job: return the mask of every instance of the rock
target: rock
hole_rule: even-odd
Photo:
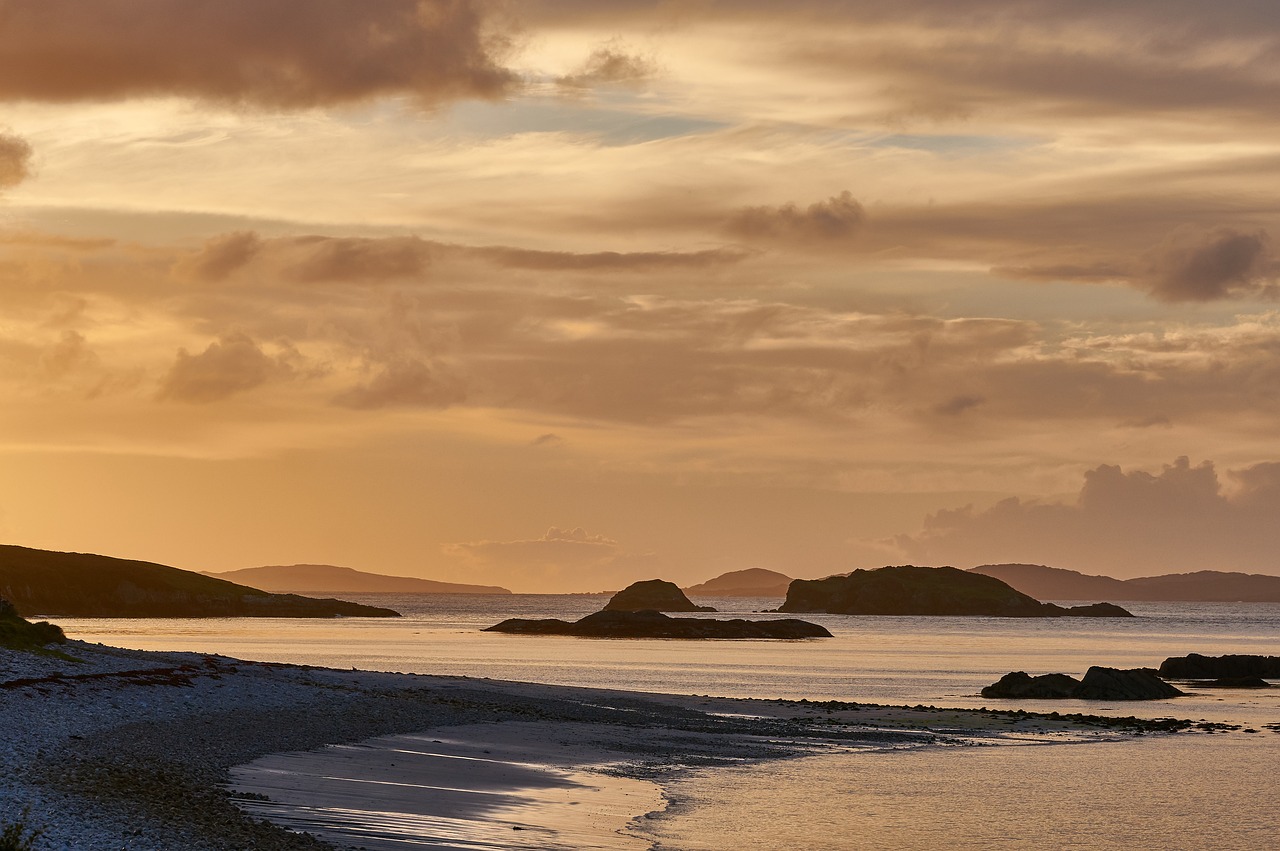
[[[819,612],[866,615],[989,616],[999,617],[1133,616],[1118,606],[1099,604],[1068,609],[1039,601],[1018,591],[996,578],[948,567],[924,567],[908,565],[886,567],[874,570],[857,570],[849,574],[817,580],[794,580],[779,612]]]
[[[573,623],[557,619],[509,619],[484,630],[516,634],[565,635],[584,637],[708,639],[790,639],[831,637],[831,633],[822,626],[797,619],[754,621],[742,619],[720,620],[713,619],[673,618],[656,611],[615,611],[605,610],[584,617]]]
[[[996,683],[982,689],[981,696],[990,698],[1023,699],[1143,700],[1152,700],[1180,696],[1184,693],[1160,679],[1154,670],[1145,668],[1126,670],[1095,666],[1089,668],[1082,681],[1064,674],[1049,674],[1033,677],[1023,672],[1011,672]]]
[[[1229,655],[1210,657],[1197,654],[1190,654],[1183,657],[1170,657],[1164,660],[1159,670],[1161,677],[1173,679],[1212,679],[1254,677],[1266,679],[1280,679],[1280,657],[1255,655]]]
[[[1079,686],[1080,681],[1068,675],[1056,673],[1033,677],[1022,671],[1007,674],[996,683],[982,689],[981,696],[989,698],[1022,699],[1057,699],[1070,698]]]
[[[715,608],[699,606],[690,601],[681,589],[673,583],[659,579],[654,579],[634,583],[615,594],[604,608],[605,611],[633,611],[714,612]]]
[[[1135,617],[1132,613],[1117,605],[1105,602],[1100,602],[1092,604],[1073,606],[1065,610],[1064,616],[1073,617]]]
[[[1154,669],[1144,668],[1123,670],[1092,665],[1071,697],[1090,700],[1151,700],[1182,696],[1183,692],[1163,681]]]
[[[1271,688],[1270,684],[1260,677],[1229,677],[1214,680],[1206,684],[1211,687],[1220,688],[1244,689],[1265,688]]]

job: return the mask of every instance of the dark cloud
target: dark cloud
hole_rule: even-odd
[[[747,252],[726,247],[696,251],[606,252],[577,253],[496,246],[468,246],[436,242],[412,236],[386,237],[336,237],[317,235],[264,239],[252,232],[238,232],[213,237],[199,250],[181,259],[174,268],[180,275],[207,282],[223,281],[255,262],[285,280],[300,283],[332,283],[424,278],[435,262],[476,260],[503,268],[542,271],[637,273],[670,269],[694,269],[735,264],[752,255]]]
[[[740,211],[729,220],[727,227],[730,233],[745,239],[812,244],[847,244],[860,233],[866,223],[866,214],[861,204],[847,190],[824,201],[813,203],[803,210],[793,203],[775,207],[767,206],[748,207]]]
[[[487,30],[482,4],[471,0],[143,0],[5,0],[0,5],[0,100],[72,101],[172,95],[267,108],[303,108],[405,94],[428,104],[459,98],[500,96],[513,83],[513,76],[498,63],[503,43]]]
[[[568,89],[588,89],[599,85],[616,84],[640,84],[656,75],[658,70],[656,62],[652,58],[629,52],[619,42],[610,42],[594,50],[581,66],[572,73],[558,78],[557,84]]]
[[[970,395],[957,395],[940,404],[933,407],[933,412],[942,416],[948,416],[955,417],[982,405],[986,401],[982,396]]]
[[[364,410],[391,407],[425,407],[442,408],[463,401],[467,395],[463,383],[447,369],[415,359],[400,359],[382,365],[371,379],[339,394],[333,401],[340,406]]]
[[[0,133],[0,189],[10,188],[19,184],[30,176],[32,149],[28,141],[13,135]]]
[[[1148,261],[1149,270],[1144,277],[1152,295],[1160,300],[1173,302],[1218,300],[1241,295],[1256,295],[1273,287],[1276,264],[1269,254],[1268,238],[1264,232],[1243,232],[1227,228],[1222,228],[1206,232],[1183,229],[1175,232],[1153,254]]]
[[[246,265],[258,255],[264,245],[262,240],[255,232],[234,232],[215,237],[207,241],[201,250],[181,260],[175,268],[179,273],[202,281],[220,281]]]
[[[1091,573],[1102,572],[1122,577],[1205,569],[1228,570],[1275,569],[1275,553],[1280,546],[1280,526],[1273,521],[1280,509],[1280,463],[1264,463],[1227,474],[1235,488],[1225,489],[1211,461],[1193,465],[1184,456],[1155,474],[1105,464],[1086,473],[1084,484],[1074,504],[1058,504],[1009,499],[978,513],[969,508],[929,515],[919,536],[901,538],[898,542],[910,558],[937,563],[973,564],[999,562],[1045,563]]]
[[[239,333],[225,335],[209,345],[203,352],[193,355],[184,349],[180,350],[175,361],[162,381],[158,399],[197,403],[206,403],[218,401],[238,393],[256,388],[274,377],[290,374],[292,370],[283,356],[274,358],[268,355],[249,336]]]
[[[578,253],[534,250],[505,247],[482,247],[459,250],[509,268],[554,271],[642,272],[678,268],[697,268],[737,263],[750,256],[744,251],[726,248],[709,249],[692,252],[604,252]]]

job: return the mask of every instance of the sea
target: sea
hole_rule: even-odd
[[[841,851],[930,851],[992,848],[1193,851],[1280,848],[1280,686],[1265,690],[1193,688],[1187,697],[1152,702],[1004,701],[982,698],[978,691],[1010,671],[1082,675],[1089,666],[1158,667],[1163,658],[1191,653],[1280,655],[1280,604],[1128,603],[1133,619],[1032,619],[803,615],[831,630],[833,639],[776,642],[589,639],[488,633],[482,629],[510,616],[576,618],[600,609],[608,597],[597,595],[343,595],[402,612],[400,619],[54,619],[74,638],[139,649],[207,652],[254,660],[696,695],[823,700],[965,708],[979,707],[1181,718],[1239,724],[1240,731],[1159,735],[1109,742],[876,749],[687,771],[668,786],[666,811],[633,825],[632,832],[656,848],[689,851],[796,848]],[[782,600],[774,598],[699,599],[720,612],[687,616],[765,618]]]

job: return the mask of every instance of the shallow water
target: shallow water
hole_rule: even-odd
[[[1280,687],[1264,691],[1194,689],[1189,697],[1141,703],[1003,702],[978,697],[978,690],[1011,670],[1081,674],[1092,664],[1125,667],[1156,666],[1169,655],[1241,653],[1280,655],[1280,604],[1132,604],[1136,619],[1026,619],[805,616],[830,628],[835,638],[784,642],[750,641],[601,640],[485,633],[480,629],[507,617],[579,617],[602,607],[602,597],[519,595],[508,597],[359,597],[406,613],[400,620],[122,620],[56,619],[72,637],[143,649],[194,650],[264,660],[688,694],[825,699],[964,707],[986,706],[1231,721],[1253,726],[1259,733],[1195,734],[1102,745],[953,748],[827,756],[692,773],[674,787],[676,807],[664,818],[645,820],[640,829],[666,849],[772,848],[895,849],[910,851],[1004,847],[1035,849],[1232,849],[1280,847],[1272,771],[1280,761],[1280,736],[1261,725],[1280,723]],[[766,617],[751,612],[776,606],[780,600],[706,600],[729,616]]]

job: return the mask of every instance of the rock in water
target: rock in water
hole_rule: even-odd
[[[1210,687],[1238,689],[1271,688],[1270,684],[1264,679],[1257,677],[1229,677],[1227,678],[1220,678],[1207,683]]]
[[[1071,698],[1081,682],[1070,676],[1059,673],[1047,674],[1035,677],[1021,671],[1007,674],[996,683],[982,689],[981,696],[989,698],[1018,699],[1058,699]]]
[[[662,612],[714,612],[715,608],[699,606],[690,601],[681,589],[673,583],[659,579],[653,579],[634,583],[615,594],[604,608],[605,611],[643,611],[648,610]]]
[[[1163,681],[1154,669],[1144,668],[1123,670],[1097,666],[1089,668],[1072,697],[1093,700],[1152,700],[1181,696],[1185,693]]]
[[[790,639],[831,637],[831,633],[819,625],[796,619],[756,621],[741,619],[724,620],[684,618],[672,618],[656,611],[610,611],[606,610],[586,616],[572,623],[557,619],[509,619],[484,630],[507,633],[609,638],[745,639]]]
[[[1161,677],[1177,679],[1211,679],[1253,677],[1268,679],[1280,679],[1280,657],[1255,655],[1226,655],[1218,657],[1210,657],[1197,654],[1190,654],[1183,657],[1170,657],[1164,660],[1159,670]]]
[[[1013,672],[1006,675],[998,682],[982,689],[981,695],[988,698],[1017,699],[1149,700],[1162,699],[1184,695],[1181,691],[1165,682],[1151,669],[1122,670],[1097,666],[1092,666],[1081,681],[1064,674],[1047,674],[1033,678],[1024,672]]]

